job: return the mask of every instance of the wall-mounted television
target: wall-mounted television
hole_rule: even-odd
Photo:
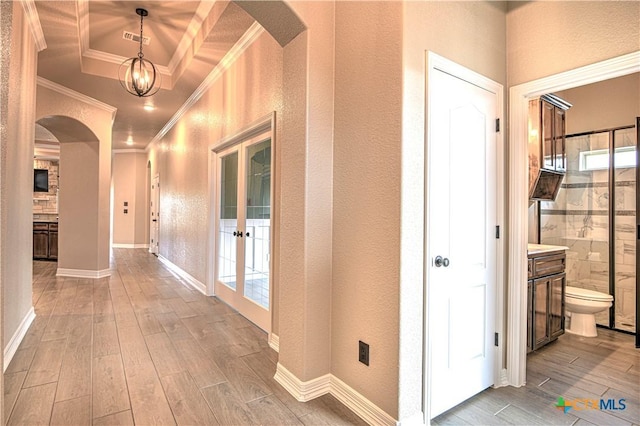
[[[48,183],[48,177],[49,171],[45,169],[34,169],[34,192],[49,192]]]

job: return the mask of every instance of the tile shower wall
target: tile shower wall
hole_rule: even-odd
[[[49,190],[47,193],[41,192],[33,192],[33,210],[34,220],[57,220],[58,212],[58,191],[59,183],[58,179],[59,169],[59,163],[57,162],[46,160],[34,160],[34,169],[45,169],[49,171],[48,176]]]
[[[591,135],[567,138],[567,152],[568,168],[561,189],[555,202],[541,202],[541,243],[563,245],[569,247],[567,254],[567,285],[609,293],[609,266],[612,260],[609,256],[609,170],[579,171],[580,152],[609,148],[609,133],[600,133]],[[616,320],[616,328],[635,328],[635,194],[636,188],[634,168],[616,169],[615,182],[615,220]],[[609,311],[604,311],[596,316],[597,323],[609,326]]]

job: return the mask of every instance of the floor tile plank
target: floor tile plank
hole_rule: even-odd
[[[56,387],[56,383],[50,383],[42,385],[26,388],[21,390],[10,418],[8,420],[8,425],[48,425],[50,422],[52,409],[53,407]]]
[[[179,425],[215,425],[219,424],[216,418],[209,407],[189,373],[185,372],[179,373],[162,377],[161,381],[176,420]]]
[[[96,418],[130,409],[129,398],[121,359],[119,354],[115,354],[93,359],[93,417]]]
[[[84,425],[91,425],[91,395],[54,403],[52,416],[50,424],[55,425],[64,426],[75,425],[79,426]]]

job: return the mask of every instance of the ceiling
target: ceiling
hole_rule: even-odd
[[[224,1],[42,1],[35,2],[47,47],[38,55],[38,76],[117,108],[113,129],[113,149],[143,149],[157,135],[231,48],[254,23],[254,19],[235,3]],[[118,80],[118,67],[125,59],[137,56],[140,44],[123,38],[123,31],[140,34],[140,18],[134,10],[139,7],[147,9],[149,14],[144,20],[144,36],[150,38],[150,43],[143,46],[144,57],[158,66],[162,75],[161,91],[151,97],[141,98],[127,93]],[[36,142],[51,143],[51,134],[44,129],[36,129]],[[43,126],[57,136],[55,118],[39,121]],[[154,108],[150,112],[144,109],[145,104]]]

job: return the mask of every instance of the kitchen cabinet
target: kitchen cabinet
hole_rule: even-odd
[[[549,343],[564,333],[564,299],[566,284],[566,259],[564,247],[556,249],[552,245],[546,250],[530,250],[528,262],[527,305],[528,309],[527,320],[527,352],[533,351]]]
[[[56,260],[58,255],[58,223],[34,222],[33,225],[33,259],[38,260]]]

